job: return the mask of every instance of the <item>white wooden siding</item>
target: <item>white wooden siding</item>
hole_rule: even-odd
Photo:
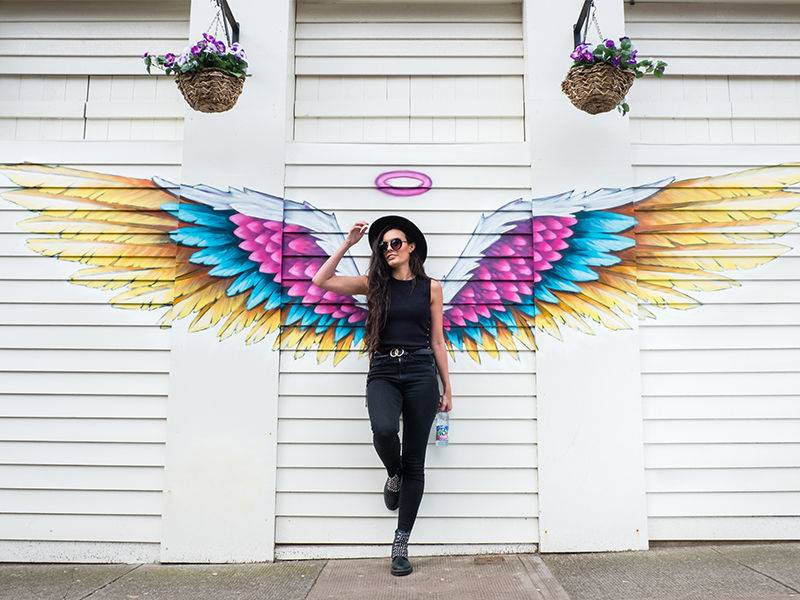
[[[390,212],[403,212],[423,227],[431,244],[427,272],[440,280],[463,248],[481,213],[531,192],[529,151],[524,137],[522,29],[519,3],[298,3],[293,143],[288,146],[285,196],[336,212],[341,227]],[[67,283],[78,266],[32,254],[19,222],[31,214],[0,200],[0,561],[150,562],[159,559],[170,331],[154,326],[157,315],[110,308],[107,293]],[[727,273],[743,282],[740,288],[703,295],[704,306],[688,311],[658,311],[658,319],[641,321],[646,475],[650,539],[798,539],[800,525],[800,233],[778,240],[795,250],[756,270]],[[172,80],[145,76],[140,54],[183,47],[188,33],[189,1],[0,2],[0,162],[36,161],[135,176],[180,180],[183,103]],[[627,29],[641,53],[670,62],[665,79],[638,79],[630,95],[633,169],[638,184],[670,175],[685,179],[800,158],[800,9],[796,5],[639,3],[625,6]],[[385,472],[374,450],[363,396],[367,361],[354,355],[336,366],[282,350],[279,404],[276,557],[384,555],[398,514],[384,509],[381,493]],[[528,551],[538,540],[535,354],[521,351],[519,359],[483,357],[480,367],[461,354],[449,365],[455,393],[451,444],[448,448],[428,447],[426,489],[412,540],[412,552],[465,553],[488,547]],[[371,183],[378,173],[395,168],[415,168],[433,176],[433,190],[401,200],[378,192]],[[363,273],[367,262],[364,242],[352,252]]]
[[[669,63],[668,72],[674,75],[705,75],[709,74],[770,77],[796,73],[800,67],[800,40],[797,33],[800,22],[800,13],[796,4],[772,4],[767,2],[739,3],[712,2],[706,3],[650,2],[625,6],[626,31],[640,50],[639,56],[643,58],[652,55]]]
[[[0,24],[0,74],[67,75],[130,75],[141,76],[143,69],[141,55],[146,50],[154,54],[182,49],[187,43],[189,0],[172,0],[165,2],[155,0],[110,2],[99,0],[23,2],[3,0],[3,20]]]
[[[796,232],[775,241],[794,249],[760,268],[722,273],[741,281],[741,288],[696,295],[704,305],[689,311],[651,309],[658,318],[641,320],[641,335],[648,526],[651,540],[800,539],[800,235]],[[795,5],[653,4],[625,5],[627,30],[642,55],[669,61],[666,77],[637,79],[630,95],[634,170],[638,184],[673,175],[678,179],[719,174],[750,167],[797,161],[800,156],[800,78],[796,76],[800,53],[800,8]]]
[[[67,283],[79,264],[38,256],[25,245],[29,235],[18,222],[33,215],[4,200],[0,202],[0,524],[0,561],[72,561],[149,562],[158,560],[160,545],[170,330],[156,327],[157,313],[115,309],[108,305],[109,293]],[[182,111],[174,81],[145,75],[140,53],[183,47],[188,31],[188,1],[174,2],[3,2],[0,29],[0,162],[44,162],[131,176],[180,178]]]
[[[523,63],[521,13],[520,4],[424,4],[409,6],[338,4],[333,12],[330,3],[301,2],[297,10],[295,59],[296,83],[294,137],[295,141],[386,143],[421,143],[436,142],[465,143],[520,142],[524,140],[522,79]]]
[[[182,135],[182,107],[174,80],[164,77],[120,76],[91,76],[23,75],[0,74],[0,140],[37,141],[95,140],[179,140]]]
[[[295,141],[287,147],[285,196],[335,213],[342,231],[359,218],[371,221],[388,212],[400,212],[416,222],[426,233],[429,249],[426,272],[440,281],[462,251],[482,212],[490,211],[515,198],[530,196],[530,153],[523,134],[520,5],[430,4],[395,6],[388,4],[300,3],[297,13],[297,101],[295,105]],[[353,354],[334,367],[329,359],[319,366],[313,351],[300,357],[283,349],[280,359],[276,557],[383,556],[397,522],[397,512],[386,511],[381,493],[386,473],[374,449],[365,398],[366,358]],[[516,360],[503,352],[499,361],[482,354],[480,366],[460,352],[449,364],[454,394],[450,447],[435,447],[431,431],[427,452],[425,492],[412,536],[412,553],[474,552],[486,548],[530,551],[538,540],[535,356],[522,350]],[[405,199],[382,194],[372,183],[379,173],[394,169],[414,169],[431,175],[434,187],[426,193]],[[366,273],[369,249],[363,241],[351,251],[361,272]],[[474,44],[450,41],[455,37],[469,38]],[[500,38],[495,46],[486,40]]]

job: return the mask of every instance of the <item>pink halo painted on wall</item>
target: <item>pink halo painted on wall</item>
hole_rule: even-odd
[[[427,175],[420,172],[409,170],[395,170],[382,173],[375,179],[375,186],[386,194],[397,196],[414,196],[422,194],[430,190],[432,185],[432,179]],[[420,182],[420,185],[413,187],[398,187],[391,184],[391,180],[398,178],[409,178]]]

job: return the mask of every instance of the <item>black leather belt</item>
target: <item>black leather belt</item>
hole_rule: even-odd
[[[374,356],[387,356],[396,357],[408,354],[432,354],[433,352],[431,348],[427,347],[416,349],[407,349],[400,347],[388,347],[374,353]]]

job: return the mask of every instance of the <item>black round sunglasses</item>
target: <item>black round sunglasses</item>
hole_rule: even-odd
[[[390,245],[393,250],[398,251],[402,246],[403,243],[409,243],[408,240],[403,240],[400,238],[394,238],[389,241],[391,242],[382,241],[378,244],[378,248],[381,253],[385,253]]]

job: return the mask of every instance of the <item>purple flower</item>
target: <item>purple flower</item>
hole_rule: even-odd
[[[202,49],[206,47],[207,43],[205,40],[201,40],[197,42],[196,46]]]
[[[196,46],[192,46],[191,50],[191,54],[195,56],[199,55],[200,54],[202,50],[200,46],[198,45],[194,45]]]
[[[203,33],[203,37],[204,41],[209,42],[207,43],[213,44],[216,42],[215,37],[207,33]]]
[[[635,60],[637,55],[638,50],[633,50],[630,54],[630,58]]]
[[[175,62],[176,57],[174,53],[167,53],[165,56],[165,65],[168,67],[172,66]]]
[[[619,65],[621,61],[621,57],[619,56],[614,56],[610,61],[613,66],[619,66]]]
[[[610,48],[615,48],[615,44],[613,40],[609,39],[605,39],[604,42],[605,47]]]
[[[235,56],[240,59],[244,59],[245,55],[244,49],[238,42],[234,42],[230,47],[230,52]]]
[[[226,51],[226,47],[224,42],[222,41],[215,41],[214,44],[216,48],[217,51],[221,54],[225,53]]]
[[[574,61],[581,62],[594,62],[594,57],[592,52],[589,48],[589,44],[585,43],[581,43],[574,49],[570,56]]]

